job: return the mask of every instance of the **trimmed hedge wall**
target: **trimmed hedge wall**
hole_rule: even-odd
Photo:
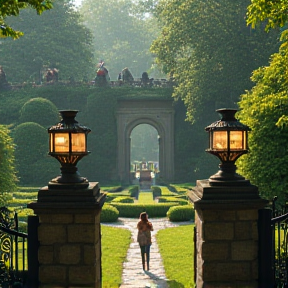
[[[119,212],[119,217],[139,218],[140,213],[144,212],[148,212],[149,217],[166,217],[166,215],[168,211],[171,207],[179,205],[178,203],[173,203],[169,202],[171,203],[150,204],[144,205],[146,204],[135,204],[137,203],[132,204],[116,203],[111,203],[112,206],[116,208]]]
[[[100,220],[101,224],[103,222],[116,222],[118,218],[119,214],[119,211],[114,207],[112,205],[104,204],[101,211]]]
[[[195,218],[195,213],[194,208],[190,205],[185,205],[183,206],[177,206],[171,207],[167,213],[167,217],[168,217],[170,221],[185,221],[194,220]]]
[[[158,186],[151,186],[151,188],[153,195],[154,200],[155,198],[161,196],[161,188]]]
[[[180,199],[182,198],[173,197],[169,197],[159,196],[161,197],[157,197],[158,201],[158,203],[176,202],[180,203],[178,204],[181,205],[187,205],[188,203],[188,201],[186,200]]]

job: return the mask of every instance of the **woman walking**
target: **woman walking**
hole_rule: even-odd
[[[144,212],[140,214],[140,216],[139,221],[137,225],[138,232],[137,241],[139,244],[141,251],[142,262],[143,270],[145,270],[145,255],[146,253],[147,270],[149,271],[150,250],[150,247],[152,243],[151,238],[151,231],[153,231],[153,227],[152,223],[148,221],[148,213]]]

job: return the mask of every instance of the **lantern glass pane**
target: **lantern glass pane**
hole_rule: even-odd
[[[243,144],[244,143],[243,138],[243,131],[230,131],[230,149],[233,150],[242,150],[244,149]]]
[[[215,150],[227,150],[228,137],[227,136],[227,131],[214,131],[213,134],[213,145],[212,149]]]
[[[56,133],[54,134],[55,140],[55,148],[54,152],[59,152],[61,153],[65,152],[69,152],[69,133]]]
[[[86,152],[86,140],[85,133],[73,133],[71,134],[72,140],[72,152]]]

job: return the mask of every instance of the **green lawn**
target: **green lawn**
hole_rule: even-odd
[[[129,230],[101,225],[102,235],[102,239],[101,243],[102,247],[102,288],[118,288],[121,283],[123,264],[125,261],[127,253],[131,240],[131,233]]]
[[[169,288],[190,288],[195,287],[194,282],[194,256],[193,233],[194,225],[186,225],[177,227],[164,229],[159,231],[156,236],[157,242],[163,262],[166,274],[166,276],[169,280]]]
[[[155,202],[153,198],[153,193],[151,192],[140,192],[139,195],[138,199],[138,203],[149,204],[155,204]]]

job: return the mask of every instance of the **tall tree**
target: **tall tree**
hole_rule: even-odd
[[[13,139],[11,138],[9,129],[5,125],[0,125],[0,184],[1,182],[0,189],[0,206],[5,204],[5,200],[4,193],[9,192],[15,191],[17,178],[14,163],[14,151],[15,147],[14,146]]]
[[[249,137],[249,141],[250,153],[239,159],[238,166],[242,173],[254,183],[258,186],[260,191],[263,196],[271,200],[273,196],[277,195],[280,199],[279,203],[283,203],[287,200],[288,180],[288,173],[287,169],[288,155],[288,113],[287,113],[288,101],[288,30],[284,28],[287,21],[288,1],[264,1],[254,0],[248,8],[248,17],[247,22],[256,28],[260,21],[265,21],[266,30],[279,26],[283,29],[281,37],[281,45],[278,53],[272,54],[269,66],[261,67],[253,72],[252,80],[255,82],[255,86],[241,97],[239,104],[241,111],[238,116],[241,120],[252,128]]]
[[[231,106],[235,107],[240,95],[247,89],[251,88],[252,84],[249,79],[252,71],[261,65],[268,63],[269,55],[277,49],[277,32],[271,33],[268,38],[263,28],[252,30],[246,26],[245,17],[249,0],[238,1],[224,0],[212,0],[208,1],[200,0],[174,0],[168,1],[160,0],[157,9],[157,16],[163,27],[161,34],[153,43],[152,50],[157,56],[157,61],[162,67],[164,71],[175,78],[177,85],[174,92],[174,97],[181,97],[184,101],[187,108],[187,117],[192,123],[204,116],[210,123],[209,116],[216,108]]]
[[[80,12],[85,19],[85,24],[92,30],[94,37],[95,54],[97,61],[104,60],[106,67],[108,68],[111,79],[115,80],[123,68],[128,67],[134,77],[141,77],[142,73],[150,70],[153,59],[149,48],[157,32],[157,26],[152,24],[153,18],[147,17],[140,11],[135,8],[134,1],[130,0],[113,0],[109,1],[93,0],[83,0]]]
[[[13,17],[7,18],[7,22],[17,28],[21,29],[26,35],[15,41],[11,39],[5,39],[1,40],[0,49],[0,64],[4,68],[8,81],[12,82],[33,81],[39,79],[39,73],[46,67],[55,68],[59,69],[59,77],[66,80],[70,77],[81,80],[85,77],[93,78],[92,70],[94,66],[93,61],[92,44],[92,36],[88,28],[83,25],[81,16],[70,2],[63,0],[59,0],[54,3],[54,8],[44,13],[40,17],[34,13],[33,9],[24,9],[18,18]]]
[[[0,3],[0,37],[4,37],[9,36],[14,38],[14,39],[18,38],[24,34],[20,31],[15,31],[11,26],[6,23],[5,18],[9,16],[18,16],[20,12],[21,9],[29,7],[36,10],[37,13],[40,14],[44,11],[52,8],[52,1],[50,0],[42,1],[44,0],[20,0],[22,1],[12,0],[8,1],[6,0],[2,0]]]

